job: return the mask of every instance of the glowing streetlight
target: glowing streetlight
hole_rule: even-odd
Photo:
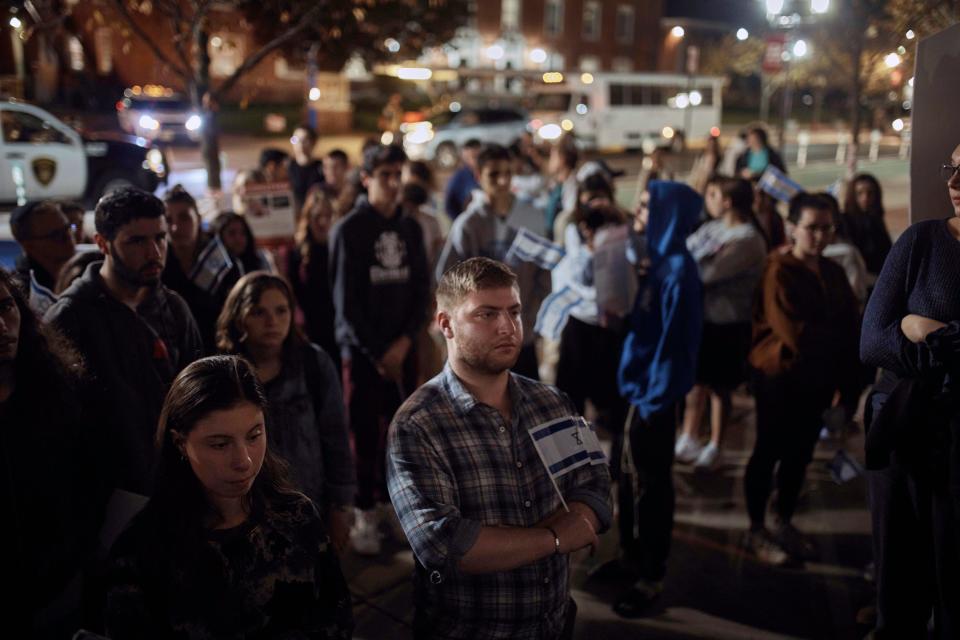
[[[746,41],[749,37],[749,31],[745,28],[739,28],[736,33],[736,38],[740,41]]]
[[[16,29],[20,29],[22,26],[22,21],[15,16],[14,16],[9,19],[9,24],[12,28]]]
[[[676,38],[683,38],[685,34],[685,31],[683,27],[678,25],[671,29],[671,35]]]
[[[911,29],[906,32],[905,36],[907,40],[913,40],[916,36],[915,32]]]
[[[530,59],[533,63],[540,64],[544,63],[547,59],[547,55],[546,51],[542,48],[535,48],[530,51],[529,56]]]
[[[582,83],[588,85],[594,82],[594,75],[588,72],[581,73],[580,79]]]
[[[904,122],[901,118],[896,118],[892,123],[892,128],[897,132],[903,131],[904,127]]]
[[[823,14],[828,12],[830,4],[829,0],[811,0],[811,12],[815,14]]]
[[[808,51],[808,46],[805,40],[800,39],[795,42],[793,48],[793,55],[798,58],[801,58],[807,55]]]
[[[884,62],[887,67],[892,69],[900,65],[902,61],[902,59],[900,55],[894,52],[891,52],[884,57]]]
[[[309,91],[308,97],[310,101],[317,101],[320,99],[321,93],[318,87],[312,87]]]

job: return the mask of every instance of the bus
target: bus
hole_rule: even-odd
[[[530,125],[539,141],[554,141],[566,132],[572,132],[580,148],[587,150],[617,150],[641,148],[648,152],[659,146],[682,148],[686,140],[719,134],[722,109],[722,92],[725,82],[723,77],[654,73],[585,73],[556,82],[563,74],[544,74],[554,82],[539,83],[531,92]]]

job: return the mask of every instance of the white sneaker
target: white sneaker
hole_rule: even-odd
[[[713,469],[719,461],[720,453],[719,447],[712,442],[710,442],[704,447],[703,447],[694,463],[694,467],[700,469]]]
[[[378,528],[380,520],[379,515],[376,509],[366,510],[357,509],[355,522],[350,532],[350,542],[355,553],[368,556],[377,555],[381,552],[381,543]]]
[[[701,451],[701,446],[692,438],[683,433],[677,441],[675,447],[675,456],[678,461],[686,463],[690,463],[697,459]]]
[[[381,521],[386,523],[393,538],[398,542],[402,544],[407,544],[408,540],[399,518],[392,504],[388,502],[378,504],[377,509],[380,511]]]

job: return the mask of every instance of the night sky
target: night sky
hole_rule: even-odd
[[[736,24],[749,24],[765,20],[762,1],[757,0],[666,0],[665,7],[665,17],[684,17]]]

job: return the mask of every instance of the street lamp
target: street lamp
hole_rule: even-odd
[[[540,64],[544,63],[547,59],[547,55],[546,51],[542,48],[537,47],[531,50],[529,54],[529,57],[532,62],[536,64]]]
[[[795,42],[793,48],[793,53],[794,57],[798,58],[802,58],[806,56],[808,52],[808,46],[805,40],[800,39]]]
[[[683,38],[685,34],[685,31],[683,27],[678,25],[678,26],[673,27],[671,31],[671,35],[676,38]]]
[[[912,29],[911,29],[906,32],[905,36],[907,40],[912,40],[914,39],[916,34],[915,33]]]
[[[22,26],[22,21],[15,16],[14,16],[9,19],[9,24],[12,28],[16,29],[20,29]]]
[[[746,41],[749,37],[749,31],[745,28],[739,28],[736,33],[736,38],[740,41]]]
[[[902,61],[902,59],[900,55],[894,52],[891,52],[884,57],[884,63],[888,68],[892,69],[900,65]]]

